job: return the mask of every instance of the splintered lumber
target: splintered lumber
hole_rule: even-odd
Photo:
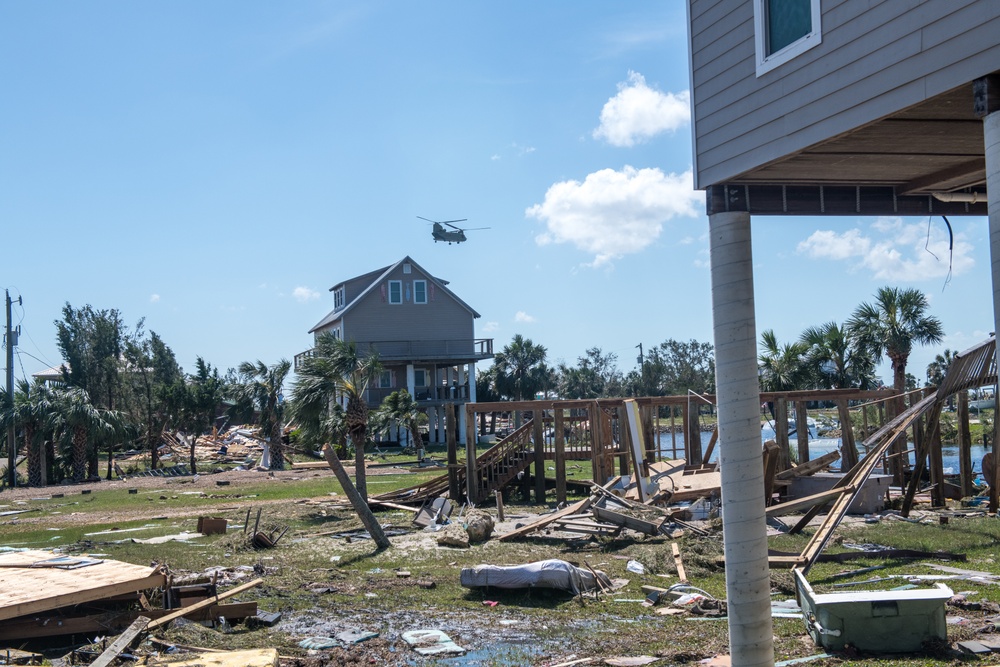
[[[91,663],[91,667],[109,667],[117,658],[137,637],[141,633],[145,631],[150,621],[148,617],[140,616],[121,634],[106,648],[98,658]]]
[[[687,582],[686,574],[682,560],[678,544],[675,542],[671,544],[671,550],[677,572],[678,578],[680,582]]]
[[[253,588],[263,583],[263,579],[258,578],[247,583],[236,587],[214,597],[184,608],[153,621],[147,626],[147,630],[151,631],[172,621],[178,618],[184,617],[202,609],[217,604],[219,601]]]
[[[808,476],[816,473],[822,470],[840,458],[840,452],[835,450],[819,457],[788,469],[777,473],[775,477],[778,480],[790,480],[797,477]]]
[[[649,465],[652,482],[658,486],[660,490],[666,494],[670,503],[694,500],[712,495],[721,491],[721,474],[714,463],[701,466],[688,466],[683,459],[655,462]]]
[[[591,508],[595,518],[609,524],[614,524],[618,527],[625,527],[649,535],[656,535],[660,533],[660,528],[663,523],[669,520],[665,517],[661,522],[656,523],[622,513],[616,512],[606,508],[595,505]]]
[[[848,485],[831,489],[797,499],[784,502],[767,507],[765,510],[766,516],[780,516],[805,509],[810,508],[822,503],[826,503],[844,493],[852,493],[856,488],[852,485]]]
[[[588,497],[561,510],[550,514],[544,515],[537,520],[502,536],[498,538],[501,542],[519,538],[523,536],[542,529],[552,523],[571,515],[578,514],[590,508],[593,499]]]
[[[159,567],[139,566],[118,561],[105,559],[94,564],[74,569],[61,569],[48,567],[0,568],[0,621],[43,612],[61,607],[67,607],[165,586],[167,579]],[[0,554],[0,563],[32,563],[53,559],[57,554],[41,551],[24,551]]]

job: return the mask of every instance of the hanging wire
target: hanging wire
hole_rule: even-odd
[[[949,266],[945,281],[943,286],[942,291],[946,288],[951,281],[953,269],[953,259],[954,237],[953,229],[947,217],[942,215],[942,218],[947,226],[949,238]],[[932,217],[928,216],[928,220],[927,233],[925,243],[925,251],[932,255],[936,260],[940,261],[937,255],[931,251],[929,246],[930,238]]]

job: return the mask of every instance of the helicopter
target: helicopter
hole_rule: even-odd
[[[421,216],[417,218],[433,224],[432,236],[435,242],[443,241],[449,244],[465,242],[467,238],[464,232],[486,229],[490,227],[476,228],[463,228],[457,227],[454,223],[463,222],[468,219],[462,219],[446,221],[436,221],[425,218]],[[452,229],[446,229],[446,226]]]

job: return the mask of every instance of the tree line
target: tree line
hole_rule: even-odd
[[[191,374],[181,369],[171,348],[154,332],[145,330],[143,319],[130,328],[117,309],[75,308],[67,303],[55,325],[58,346],[64,360],[58,382],[19,381],[12,404],[4,396],[0,416],[3,425],[14,424],[27,455],[28,484],[40,484],[44,460],[47,481],[97,479],[101,451],[107,453],[107,478],[111,478],[114,453],[126,448],[147,451],[151,468],[159,467],[158,450],[164,431],[183,432],[190,443],[189,466],[195,472],[194,438],[226,423],[258,425],[270,448],[272,469],[285,467],[286,424],[296,424],[294,447],[311,448],[334,442],[338,459],[354,454],[359,472],[358,491],[364,496],[363,460],[365,445],[377,433],[406,432],[418,449],[426,414],[404,388],[392,393],[375,409],[369,410],[365,394],[384,370],[376,353],[325,334],[319,336],[312,354],[298,371],[288,402],[281,393],[291,370],[290,361],[247,361],[223,373],[199,356]],[[906,390],[908,357],[914,346],[941,342],[942,323],[928,314],[927,298],[919,291],[886,287],[878,290],[873,301],[862,303],[843,324],[831,322],[805,330],[797,341],[781,344],[771,329],[762,332],[759,347],[759,373],[762,391],[838,388],[872,388],[878,383],[873,370],[886,357],[891,362],[895,389]],[[644,351],[640,348],[635,369],[621,372],[616,354],[591,347],[572,364],[548,364],[546,348],[518,334],[496,354],[493,365],[475,377],[478,402],[531,400],[538,396],[581,399],[715,393],[714,349],[710,343],[669,339]],[[954,355],[947,350],[928,367],[928,383],[939,383]]]

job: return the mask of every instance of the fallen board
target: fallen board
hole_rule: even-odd
[[[47,567],[0,567],[0,621],[63,607],[110,598],[116,596],[165,586],[166,577],[158,567],[139,566],[112,560],[104,560],[95,564],[74,569],[62,569]],[[56,557],[55,553],[40,551],[20,551],[0,555],[0,565],[13,563],[28,564],[45,561]]]

